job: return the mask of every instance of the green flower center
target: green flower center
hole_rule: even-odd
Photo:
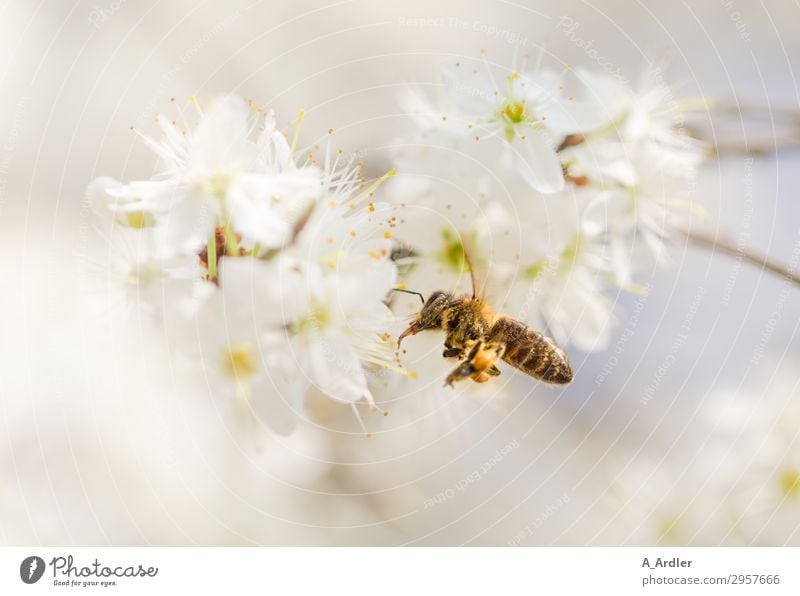
[[[133,212],[125,214],[123,224],[135,229],[141,229],[152,226],[155,224],[153,216],[151,214],[143,212]]]
[[[308,314],[297,322],[294,327],[295,332],[300,333],[309,333],[329,326],[332,322],[332,317],[329,310],[323,305],[318,303],[312,304]]]
[[[584,245],[584,237],[580,234],[576,234],[571,244],[566,247],[562,253],[563,265],[565,268],[569,268],[574,265],[581,255]]]
[[[526,107],[524,103],[518,101],[516,102],[512,102],[505,105],[502,111],[502,117],[512,124],[517,124],[526,119]]]
[[[437,259],[457,274],[462,274],[468,272],[469,268],[466,260],[464,248],[460,238],[456,237],[449,229],[444,229],[442,232],[443,243],[442,248],[436,255]]]
[[[245,346],[232,346],[223,351],[222,362],[222,368],[225,375],[233,379],[242,379],[250,376],[258,371],[258,364],[251,350]]]
[[[229,174],[222,172],[218,172],[205,179],[201,185],[204,192],[220,200],[224,199],[231,181],[231,177]]]
[[[544,271],[547,266],[547,261],[543,259],[538,261],[537,261],[522,270],[523,276],[531,280],[535,279]]]
[[[778,477],[778,481],[783,493],[786,497],[793,498],[800,497],[800,473],[794,469],[786,469],[781,471]]]

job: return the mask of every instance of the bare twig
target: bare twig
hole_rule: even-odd
[[[782,151],[792,151],[800,148],[800,109],[789,105],[775,105],[743,104],[712,102],[709,111],[710,115],[722,119],[730,126],[741,127],[742,140],[738,141],[729,139],[712,139],[710,130],[705,131],[698,129],[698,122],[686,128],[693,137],[704,140],[714,146],[714,150],[719,154],[740,153],[740,154],[761,155],[770,154]],[[753,126],[762,128],[761,134],[756,135]],[[723,134],[726,127],[721,127]],[[745,126],[750,132],[744,131]]]
[[[737,247],[725,237],[686,231],[685,235],[691,243],[741,259],[760,269],[768,271],[800,286],[800,276],[792,269],[763,255],[744,247]]]
[[[781,118],[787,120],[786,124],[800,124],[800,109],[794,106],[784,105],[773,106],[771,105],[747,104],[723,103],[715,102],[712,105],[711,110],[724,115],[741,119],[748,118],[762,118],[771,122]]]

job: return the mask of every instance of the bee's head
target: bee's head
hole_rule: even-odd
[[[419,332],[428,329],[440,327],[442,322],[442,313],[451,305],[454,300],[453,295],[443,291],[436,291],[429,296],[415,320],[400,336],[398,340],[398,347],[404,338],[410,335],[414,335]]]

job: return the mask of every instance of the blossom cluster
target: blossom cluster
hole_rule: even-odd
[[[411,314],[394,301],[395,289],[469,291],[467,279],[480,279],[478,291],[499,310],[547,330],[561,344],[592,352],[608,344],[614,318],[611,288],[641,292],[635,273],[645,262],[665,259],[669,239],[701,211],[692,201],[693,177],[705,154],[705,148],[686,134],[677,116],[692,103],[675,101],[656,69],[649,69],[636,89],[612,77],[570,68],[559,74],[542,68],[495,73],[487,62],[453,61],[442,68],[444,96],[439,104],[409,92],[403,102],[417,129],[395,144],[394,170],[370,182],[362,173],[363,165],[327,141],[298,149],[300,114],[291,132],[279,128],[274,113],[233,95],[219,96],[203,108],[193,99],[198,121],[192,126],[158,115],[159,139],[138,133],[161,162],[156,175],[125,183],[104,176],[93,181],[87,193],[109,243],[111,266],[135,299],[163,322],[170,346],[202,373],[214,392],[236,401],[277,433],[288,434],[304,416],[310,394],[319,394],[353,407],[361,400],[374,409],[376,386],[387,400],[408,388],[377,381],[387,371],[412,377],[395,347],[396,323]]]
[[[485,60],[470,62],[461,59],[442,66],[442,95],[437,101],[410,91],[403,99],[405,111],[412,115],[417,130],[397,143],[396,165],[400,175],[390,184],[395,198],[418,206],[419,221],[432,221],[430,213],[442,215],[434,220],[437,230],[418,222],[405,228],[415,234],[410,240],[422,259],[437,262],[437,279],[449,273],[454,281],[465,266],[461,255],[466,249],[482,276],[481,285],[502,311],[549,330],[558,342],[591,352],[607,347],[614,324],[613,302],[606,295],[620,290],[644,293],[646,284],[637,283],[637,274],[658,263],[668,263],[669,241],[705,212],[693,199],[695,174],[707,155],[707,148],[687,132],[686,119],[705,105],[702,101],[674,98],[656,66],[648,67],[635,87],[614,76],[568,67],[561,74],[542,68],[515,68],[499,73]]]
[[[195,101],[200,120],[191,132],[163,116],[156,118],[164,138],[141,137],[162,161],[162,169],[148,180],[125,183],[105,177],[92,181],[88,193],[93,208],[105,222],[112,255],[111,267],[141,305],[152,310],[164,322],[171,348],[185,355],[206,378],[213,391],[234,400],[277,433],[288,434],[304,416],[304,400],[312,387],[335,401],[353,405],[361,399],[375,407],[367,377],[385,367],[399,370],[388,331],[393,318],[385,302],[396,282],[396,267],[391,258],[392,230],[398,225],[397,208],[371,200],[375,190],[390,173],[370,184],[361,173],[361,164],[328,146],[297,150],[297,133],[291,141],[277,128],[275,114],[235,96],[222,96],[203,109]]]

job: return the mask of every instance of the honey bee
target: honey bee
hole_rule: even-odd
[[[486,301],[477,295],[474,269],[467,259],[472,285],[472,296],[459,296],[443,291],[436,291],[423,301],[423,307],[409,327],[398,338],[398,349],[404,338],[429,329],[440,329],[446,332],[443,357],[460,359],[460,364],[446,377],[445,386],[451,386],[456,382],[468,377],[479,384],[502,373],[495,363],[501,359],[522,372],[544,382],[554,384],[566,384],[572,382],[573,374],[567,354],[550,338],[519,321],[507,316],[494,313]]]

